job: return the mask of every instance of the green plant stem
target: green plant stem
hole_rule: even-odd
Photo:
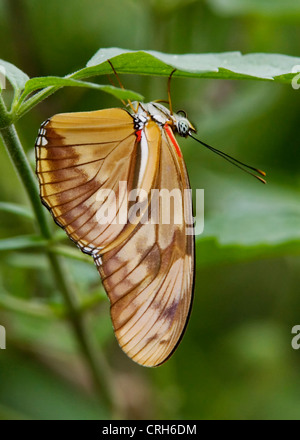
[[[104,359],[100,357],[100,353],[96,356],[96,351],[86,330],[84,320],[77,306],[76,296],[69,282],[68,282],[66,273],[63,269],[59,258],[54,254],[49,251],[47,253],[54,278],[64,298],[67,307],[69,311],[69,317],[75,334],[92,374],[99,399],[111,410],[115,409],[112,387],[113,382],[110,378],[108,369]],[[52,236],[51,230],[47,221],[46,212],[41,203],[35,177],[26,156],[14,125],[10,125],[0,130],[1,137],[13,164],[26,190],[34,211],[42,236],[49,240]],[[0,119],[6,118],[7,112],[5,105],[0,95]],[[101,374],[99,368],[101,366]]]
[[[25,95],[23,98],[22,94],[20,98],[14,105],[12,110],[15,112],[17,120],[23,116],[28,112],[40,102],[47,98],[62,88],[62,86],[49,86],[36,93],[24,102]],[[85,74],[80,75],[75,72],[75,73],[65,76],[66,79],[72,79],[74,76],[74,79],[86,79],[92,76],[91,74]]]
[[[44,89],[39,92],[35,93],[32,97],[28,98],[25,102],[21,101],[21,104],[19,100],[14,104],[12,109],[15,113],[16,119],[20,119],[22,117],[40,102],[53,94],[57,91],[62,87],[55,86],[51,86]]]
[[[1,291],[0,300],[0,310],[6,310],[22,314],[27,316],[31,316],[43,319],[54,320],[63,319],[69,317],[68,310],[64,304],[54,304],[41,302],[32,300],[22,299],[8,293],[1,283],[0,286]],[[103,302],[104,298],[98,293],[85,300],[81,301],[77,308],[78,313],[80,314],[93,308]]]
[[[26,156],[14,125],[10,125],[1,129],[1,137],[16,171],[26,190],[28,195],[42,235],[47,239],[51,238],[51,231],[47,220],[45,208],[42,206],[37,186],[36,180]],[[0,114],[6,114],[6,109],[2,97],[0,97]]]

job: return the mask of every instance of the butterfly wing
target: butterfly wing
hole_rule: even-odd
[[[42,201],[51,212],[55,220],[79,246],[85,253],[95,253],[100,248],[112,242],[126,226],[123,224],[117,224],[112,217],[109,224],[100,224],[98,214],[104,202],[104,198],[99,196],[99,190],[114,190],[115,198],[112,202],[117,206],[121,206],[127,202],[123,193],[119,188],[119,181],[125,181],[132,185],[136,166],[135,162],[137,143],[132,116],[126,111],[122,109],[108,109],[99,111],[64,114],[56,115],[44,123],[41,128],[36,143],[37,173],[39,180]]]
[[[189,183],[185,165],[182,158],[174,148],[175,137],[171,140],[167,132],[155,124],[147,123],[145,130],[146,138],[154,139],[161,145],[159,165],[155,189],[164,191],[168,194],[177,193],[177,198],[173,205],[174,209],[170,216],[170,224],[163,224],[162,212],[169,209],[168,201],[159,196],[159,204],[154,206],[159,206],[159,220],[157,224],[141,222],[125,241],[103,255],[99,270],[111,303],[111,316],[116,336],[121,347],[126,354],[135,361],[145,366],[156,366],[167,360],[176,348],[183,334],[187,323],[192,301],[194,264],[194,236],[187,234],[187,227],[192,225],[192,204],[189,191],[186,192],[186,200],[184,200],[184,189],[189,190]],[[155,195],[151,200],[151,218],[156,217],[153,206]],[[182,216],[182,222],[175,223],[175,212]]]

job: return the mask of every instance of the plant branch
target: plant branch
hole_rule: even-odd
[[[15,114],[16,121],[23,116],[39,103],[53,94],[62,88],[64,86],[50,86],[45,88],[44,88],[32,96],[28,98],[24,101],[25,96],[21,95],[19,100],[17,100],[13,106],[12,110]],[[91,74],[83,74],[81,75],[76,72],[65,76],[65,79],[72,79],[73,77],[77,79],[86,79],[92,76]]]
[[[53,86],[52,86],[44,89],[36,93],[25,101],[26,102],[20,101],[16,101],[12,108],[13,113],[14,112],[16,121],[22,117],[34,107],[39,103],[56,92],[57,91],[63,87]]]
[[[37,183],[29,163],[22,146],[14,125],[10,125],[0,130],[0,131],[3,142],[20,179],[23,184],[28,195],[40,229],[42,236],[47,239],[51,238],[51,231],[47,220],[45,208],[42,206],[37,186]],[[1,115],[6,113],[5,105],[1,96],[0,97],[0,118],[1,120]]]
[[[41,302],[34,300],[29,301],[26,299],[19,298],[7,292],[2,284],[0,284],[1,291],[0,300],[0,310],[6,310],[23,314],[29,316],[52,320],[64,319],[69,317],[69,312],[64,304],[56,304]],[[104,296],[102,297],[100,293],[96,293],[87,299],[82,299],[77,308],[79,314],[86,311],[90,310],[104,301]]]

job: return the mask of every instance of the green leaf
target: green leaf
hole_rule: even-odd
[[[300,256],[300,241],[290,242],[274,245],[267,244],[253,245],[237,245],[239,244],[232,245],[220,244],[217,239],[211,238],[203,239],[196,240],[196,263],[198,268],[208,267],[218,265],[238,264],[240,263],[258,260],[283,257],[287,255]]]
[[[20,313],[25,315],[37,317],[45,319],[62,319],[68,317],[69,311],[63,304],[55,302],[47,301],[44,299],[33,299],[29,300],[20,298],[8,293],[1,283],[0,288],[1,292],[0,299],[0,309],[13,312]],[[91,294],[78,298],[78,311],[84,311],[93,309],[107,298],[103,288],[100,288]],[[28,258],[31,255],[24,255]],[[42,270],[48,270],[48,266],[47,269]]]
[[[26,83],[29,79],[28,75],[26,74],[22,71],[12,64],[3,60],[0,59],[0,73],[3,73],[8,80],[14,89],[16,93],[20,93],[24,88]]]
[[[0,251],[7,251],[23,249],[28,248],[33,248],[46,246],[48,244],[47,240],[44,239],[39,236],[35,235],[27,235],[23,236],[19,236],[10,238],[2,239],[0,241]]]
[[[0,202],[0,211],[1,211],[9,213],[23,217],[31,220],[34,219],[34,215],[30,209],[24,206],[19,205],[12,203],[4,202]]]
[[[46,254],[43,255],[39,252],[35,253],[31,252],[24,252],[24,248],[19,252],[15,251],[7,254],[4,260],[6,264],[10,266],[18,269],[35,270],[49,270],[49,263]]]
[[[90,88],[103,91],[112,95],[119,99],[143,100],[143,96],[139,94],[129,90],[122,89],[109,85],[101,85],[89,82],[85,82],[70,78],[66,78],[51,76],[46,77],[38,77],[30,79],[26,84],[24,91],[20,99],[21,101],[25,99],[28,95],[35,91],[50,87],[56,87],[60,88],[65,86]]]
[[[0,308],[5,310],[32,316],[36,316],[45,319],[56,319],[62,316],[64,314],[56,308],[38,301],[38,300],[34,301],[24,300],[8,294],[1,291],[0,300]]]
[[[56,254],[69,258],[85,262],[94,265],[94,261],[92,257],[79,251],[78,248],[64,245],[59,245],[55,246],[52,246],[50,251]]]
[[[244,15],[248,14],[253,15],[258,15],[274,17],[290,17],[294,18],[300,16],[300,3],[294,0],[272,0],[271,5],[269,0],[208,0],[208,2],[215,11],[227,15]]]
[[[111,68],[107,60],[110,59],[116,71],[120,73],[143,74],[150,75],[169,76],[173,69],[177,69],[173,76],[182,77],[210,78],[227,79],[241,79],[274,80],[280,82],[290,82],[296,73],[295,66],[300,66],[300,57],[295,57],[277,54],[257,53],[243,55],[239,52],[210,53],[204,54],[191,54],[175,55],[152,51],[133,51],[117,48],[111,48],[107,49],[100,49],[91,59],[87,64],[87,67],[73,74],[73,77],[82,78],[94,75],[111,73]]]
[[[244,182],[240,180],[235,183],[232,177],[228,181],[220,176],[215,176],[210,184],[210,190],[218,195],[215,208],[211,208],[209,213],[205,216],[204,233],[196,238],[197,248],[197,264],[201,266],[216,264],[231,263],[266,258],[272,258],[287,255],[300,255],[300,220],[299,191],[291,188],[286,188],[272,184],[254,187],[252,182]]]
[[[133,51],[117,48],[101,49],[90,59],[85,68],[63,78],[53,76],[28,79],[20,74],[19,86],[25,89],[19,100],[14,102],[13,109],[13,116],[15,121],[40,102],[64,86],[87,87],[107,92],[120,99],[143,100],[142,96],[135,92],[121,89],[108,85],[102,85],[79,81],[94,76],[112,74],[112,69],[107,60],[111,60],[116,71],[120,73],[139,74],[163,76],[169,76],[175,68],[174,76],[183,77],[228,79],[250,79],[274,81],[285,83],[290,83],[295,76],[300,70],[300,57],[295,57],[277,54],[257,53],[243,55],[239,52],[173,55],[154,51]],[[41,90],[32,96],[28,96],[37,90]]]
[[[221,245],[257,246],[258,245],[280,245],[292,242],[298,242],[300,245],[300,208],[299,201],[300,195],[298,191],[289,190],[273,185],[262,187],[261,191],[253,193],[249,186],[239,183],[239,192],[230,191],[225,183],[220,193],[223,193],[223,200],[219,200],[219,205],[215,212],[210,214],[205,223],[204,237],[215,237]],[[228,188],[228,193],[224,192],[224,186]]]
[[[138,93],[125,89],[118,88],[110,85],[101,85],[93,83],[80,81],[72,78],[71,77],[39,77],[33,78],[26,83],[24,91],[20,98],[13,106],[14,119],[16,120],[20,118],[39,103],[61,88],[66,86],[90,88],[108,93],[121,100],[128,100],[126,99],[142,101],[144,97]],[[28,96],[32,93],[41,90],[29,98]],[[90,75],[86,75],[85,77],[92,76]]]

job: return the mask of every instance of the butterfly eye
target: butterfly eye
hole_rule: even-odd
[[[188,134],[190,129],[190,125],[187,119],[183,118],[177,122],[177,126],[176,127],[179,135],[183,137],[186,137]]]

